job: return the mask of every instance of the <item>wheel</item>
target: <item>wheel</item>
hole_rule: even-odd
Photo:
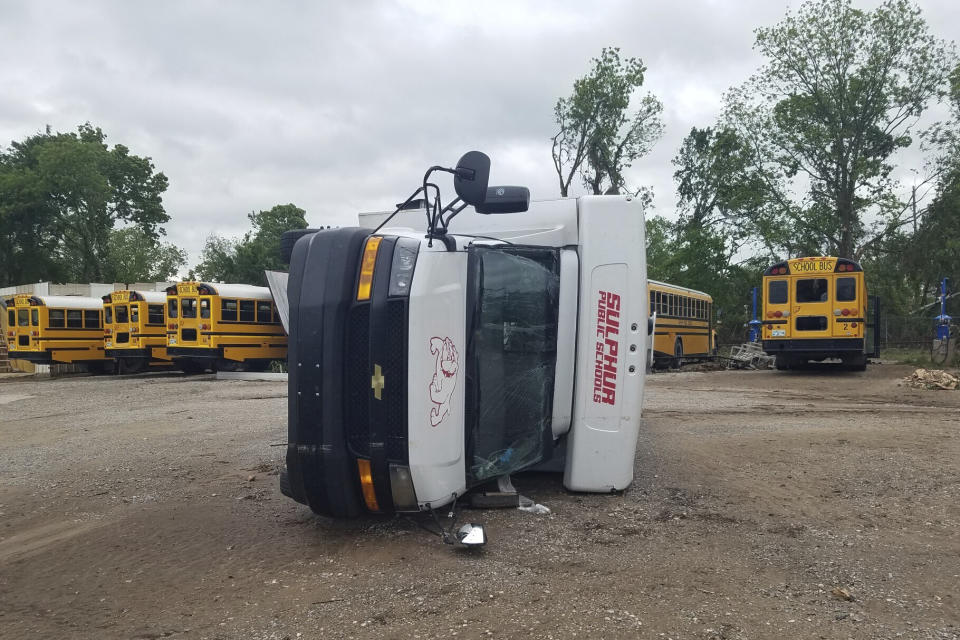
[[[233,372],[237,372],[245,370],[244,363],[236,361],[224,359],[218,359],[214,367],[215,371]]]
[[[176,365],[184,374],[200,374],[206,372],[206,366],[192,361],[181,361],[176,363]]]
[[[136,374],[145,371],[148,367],[148,362],[143,360],[129,359],[118,359],[117,370],[119,374]]]
[[[280,258],[283,263],[289,264],[292,254],[293,248],[297,241],[302,237],[316,233],[320,229],[311,229],[297,229],[284,232],[281,236],[280,243]]]
[[[683,349],[682,340],[678,337],[675,342],[674,349],[674,355],[672,365],[675,368],[680,368],[682,364],[683,358]]]
[[[842,358],[842,361],[845,368],[851,371],[866,371],[867,359],[866,354],[859,353]]]
[[[775,368],[781,371],[790,369],[792,362],[790,357],[784,354],[777,354],[775,357]]]

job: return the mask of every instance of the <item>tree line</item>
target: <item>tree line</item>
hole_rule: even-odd
[[[161,199],[169,184],[164,173],[157,171],[150,158],[134,155],[124,144],[108,145],[102,129],[84,123],[75,133],[54,133],[49,129],[11,144],[10,149],[0,150],[0,286],[46,281],[63,282],[146,282],[174,280],[187,263],[187,252],[164,240],[164,224],[170,220]],[[305,212],[291,203],[248,214],[252,229],[239,239],[211,236],[206,243],[201,260],[188,275],[212,281],[265,284],[264,269],[282,269],[279,257],[279,239],[283,231],[306,227]]]
[[[718,120],[692,128],[675,154],[676,218],[648,217],[648,276],[712,293],[718,308],[728,314],[727,332],[739,331],[745,319],[744,306],[765,267],[777,260],[807,255],[832,255],[853,258],[864,263],[870,291],[880,295],[890,313],[909,315],[931,301],[941,276],[960,277],[960,72],[954,45],[932,35],[920,9],[908,0],[887,0],[871,11],[855,8],[849,0],[810,0],[772,26],[756,28],[754,46],[765,62],[748,79],[726,91]],[[651,95],[637,96],[646,69],[639,58],[621,59],[619,48],[604,49],[587,75],[575,81],[571,95],[558,99],[554,111],[558,132],[552,139],[553,160],[563,196],[577,176],[588,193],[633,193],[650,200],[651,194],[639,185],[627,186],[623,171],[652,147],[662,130],[659,101]],[[914,176],[912,188],[903,193],[903,175]],[[918,159],[905,164],[905,152]]]

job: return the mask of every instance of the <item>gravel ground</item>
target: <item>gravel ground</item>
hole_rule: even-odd
[[[81,377],[39,381],[19,377],[0,382],[0,636],[7,638],[473,638],[526,636],[537,638],[960,638],[960,392],[915,390],[898,384],[911,368],[881,365],[859,375],[824,369],[804,372],[682,372],[650,376],[634,485],[620,496],[564,493],[558,477],[539,473],[514,478],[519,490],[553,509],[546,517],[508,510],[466,512],[465,519],[485,522],[490,542],[480,553],[447,548],[408,518],[339,522],[320,518],[279,494],[277,476],[285,439],[285,384],[167,375],[119,379]]]

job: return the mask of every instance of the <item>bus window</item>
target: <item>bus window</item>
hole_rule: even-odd
[[[263,324],[268,324],[272,323],[272,306],[270,301],[259,301],[257,304],[257,322]]]
[[[248,322],[250,323],[255,322],[255,301],[251,300],[239,300],[239,318],[240,322]]]
[[[21,327],[29,327],[29,309],[19,309],[17,313],[18,317],[17,325]]]
[[[67,328],[82,328],[83,324],[82,318],[83,314],[83,311],[79,309],[67,309]]]
[[[163,305],[157,304],[148,305],[148,324],[164,324],[164,314]]]
[[[200,317],[204,319],[210,319],[210,298],[202,298],[200,301]]]
[[[795,299],[797,303],[822,302],[827,301],[828,291],[828,287],[827,280],[822,278],[805,279],[797,280],[796,285],[796,294]]]
[[[169,298],[168,301],[168,318],[178,318],[177,300],[176,298]]]
[[[31,326],[35,327],[39,327],[39,316],[38,309],[33,308],[35,309],[31,309]]]
[[[128,307],[125,305],[116,305],[114,310],[116,323],[128,323]]]
[[[856,279],[852,277],[842,277],[837,279],[836,286],[836,301],[841,302],[847,302],[856,300]]]
[[[8,327],[12,327],[16,326],[16,312],[12,309],[8,309]]]
[[[197,318],[197,298],[181,298],[181,312],[183,318]]]
[[[237,300],[233,299],[221,299],[221,321],[237,321]]]
[[[655,308],[656,292],[652,291],[650,293],[650,300],[649,305],[650,313],[652,314]]]
[[[112,306],[106,305],[104,308],[104,324],[113,324],[112,313]]]
[[[787,303],[788,293],[788,285],[786,280],[774,280],[769,282],[768,293],[768,304],[783,304]]]
[[[49,327],[54,328],[65,328],[65,312],[61,309],[49,309]]]
[[[84,310],[84,317],[85,327],[90,328],[100,328],[100,315],[99,310]],[[136,305],[132,311],[136,312]],[[134,317],[134,323],[136,320]]]
[[[139,323],[139,304],[130,304],[130,319],[131,323]]]

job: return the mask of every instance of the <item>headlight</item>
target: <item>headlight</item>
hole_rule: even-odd
[[[388,296],[407,296],[409,293],[420,244],[419,240],[411,238],[399,238],[395,246],[392,261],[389,291]]]

